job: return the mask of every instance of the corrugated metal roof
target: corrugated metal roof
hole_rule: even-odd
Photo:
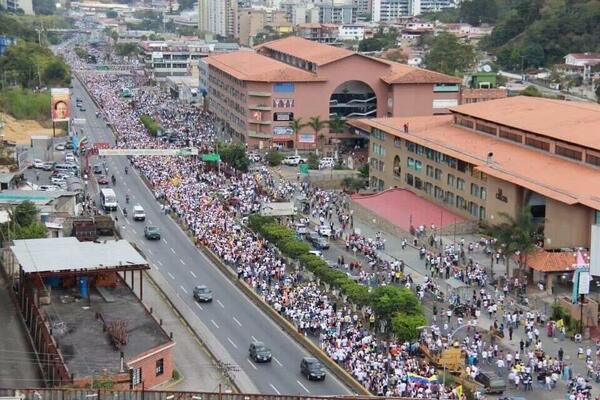
[[[112,240],[99,243],[93,242],[79,242],[75,237],[65,237],[62,238],[15,240],[11,250],[25,273],[46,272],[78,271],[116,268],[122,266],[147,264],[146,260],[140,255],[130,243],[124,240],[116,241]]]

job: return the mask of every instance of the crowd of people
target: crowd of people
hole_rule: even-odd
[[[542,375],[547,388],[555,388],[556,376],[563,376],[568,365],[562,360],[544,353],[535,331],[539,319],[511,313],[509,305],[494,308],[494,304],[506,304],[502,290],[490,294],[484,289],[488,280],[484,268],[472,261],[464,268],[458,268],[460,260],[480,247],[480,243],[461,244],[440,248],[438,253],[423,251],[423,255],[432,276],[416,286],[405,270],[403,261],[384,258],[385,240],[380,234],[371,239],[353,231],[354,218],[345,195],[319,189],[300,182],[280,184],[264,167],[249,173],[230,175],[210,167],[197,158],[137,156],[130,161],[150,183],[154,195],[165,211],[177,217],[192,232],[197,243],[207,247],[223,260],[272,307],[295,324],[299,331],[313,337],[330,357],[376,395],[440,399],[457,399],[465,397],[462,392],[436,378],[437,370],[431,363],[418,356],[417,343],[395,340],[385,341],[375,334],[377,326],[371,309],[357,310],[345,302],[340,302],[314,282],[305,282],[302,269],[285,262],[273,247],[243,225],[244,215],[259,210],[262,202],[292,198],[300,193],[305,200],[303,211],[322,224],[327,224],[338,231],[348,250],[364,258],[365,266],[338,261],[338,266],[349,269],[367,284],[396,283],[415,289],[421,299],[428,292],[438,299],[442,291],[433,278],[452,276],[476,288],[470,299],[452,298],[454,304],[467,303],[473,310],[470,316],[457,316],[449,309],[440,313],[434,306],[432,327],[424,331],[421,340],[439,350],[449,346],[453,328],[465,326],[469,332],[459,344],[465,352],[470,374],[476,374],[481,365],[493,365],[517,387],[529,388],[527,382]],[[157,88],[146,84],[143,77],[97,73],[82,71],[79,76],[101,108],[102,114],[117,132],[117,148],[152,148],[194,146],[211,152],[218,133],[210,115],[202,111],[185,107]],[[517,328],[516,321],[526,320],[526,335],[533,335],[531,342],[514,352],[501,350],[493,336],[487,340],[479,331],[479,319],[482,313],[488,314],[500,333]],[[141,115],[149,115],[162,125],[168,135],[157,137],[150,135],[140,120]],[[572,390],[578,398],[584,392],[580,377],[570,377]],[[133,98],[119,97],[122,87],[131,88]],[[414,234],[423,238],[427,230],[419,226]]]

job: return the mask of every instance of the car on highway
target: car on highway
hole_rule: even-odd
[[[39,169],[43,169],[44,166],[44,162],[42,160],[38,159],[34,159],[32,163],[33,168]]]
[[[281,163],[285,165],[294,166],[307,162],[306,158],[296,155],[291,155],[293,156],[288,156],[283,159]]]
[[[264,343],[259,341],[254,341],[250,344],[249,351],[249,357],[257,363],[266,362],[271,362],[272,358],[272,354],[270,348],[266,347]]]
[[[146,217],[145,211],[141,205],[138,204],[133,207],[133,220],[136,221],[144,221]]]
[[[55,163],[53,162],[44,162],[42,166],[42,170],[47,171],[52,171],[55,165]]]
[[[60,190],[60,187],[56,185],[40,185],[38,188],[38,190],[43,191],[55,191]]]
[[[50,179],[51,183],[53,184],[60,185],[62,183],[66,183],[64,178],[56,176],[52,176]]]
[[[213,293],[211,289],[204,285],[197,285],[193,290],[193,296],[196,301],[201,302],[212,302],[213,298]]]
[[[56,151],[64,151],[65,149],[65,144],[61,143],[58,144],[54,147]]]
[[[109,184],[109,180],[107,176],[103,175],[101,175],[96,178],[98,184],[101,185],[107,185]]]
[[[75,163],[75,155],[72,153],[67,153],[65,156],[65,162],[68,163]]]
[[[149,225],[144,228],[144,235],[146,239],[151,240],[160,240],[161,238],[160,230],[158,227]]]
[[[320,361],[315,358],[311,357],[304,357],[301,361],[300,367],[301,373],[304,376],[309,380],[325,380],[326,373],[324,368]]]
[[[86,109],[82,104],[79,108],[79,109],[81,112],[85,112],[86,110]]]
[[[103,166],[100,164],[95,164],[93,167],[93,173],[96,174],[102,174],[103,172]]]
[[[318,250],[322,250],[327,249],[329,248],[329,244],[328,240],[323,237],[321,237],[318,233],[313,231],[314,232],[309,232],[306,236],[306,240],[313,245],[314,248]]]
[[[322,252],[319,250],[309,250],[309,253],[316,256],[320,258],[323,258],[324,259]]]
[[[332,235],[332,231],[330,226],[326,225],[321,225],[317,227],[317,232],[322,236],[329,237]]]

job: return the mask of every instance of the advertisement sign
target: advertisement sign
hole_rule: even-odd
[[[287,126],[274,126],[273,129],[273,134],[276,135],[292,135],[294,134],[294,130],[291,127]]]
[[[311,144],[315,143],[315,134],[306,133],[302,133],[298,135],[298,143],[307,143]]]
[[[591,281],[590,272],[586,270],[585,271],[581,271],[579,274],[578,294],[581,295],[585,295],[589,294],[590,290],[590,279]]]
[[[294,215],[295,213],[294,202],[275,202],[273,203],[263,203],[260,211],[260,215],[265,216],[285,216]]]
[[[273,98],[272,103],[273,108],[293,108],[294,106],[294,99],[286,98]]]
[[[53,122],[65,121],[69,121],[69,88],[51,88],[51,117]]]
[[[590,268],[592,276],[600,276],[600,224],[595,224],[591,226],[591,235],[590,258]]]
[[[275,112],[273,115],[273,120],[276,121],[290,121],[294,118],[294,114],[291,112]]]

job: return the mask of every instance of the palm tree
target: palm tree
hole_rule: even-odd
[[[534,221],[532,215],[530,207],[522,207],[514,217],[505,213],[499,213],[499,217],[504,221],[496,225],[489,227],[489,233],[498,240],[499,243],[505,251],[507,257],[514,255],[518,257],[519,267],[519,279],[522,283],[522,274],[523,268],[527,263],[528,255],[534,251],[539,240],[539,233],[540,223]],[[508,274],[508,262],[507,264],[507,276]]]
[[[289,127],[293,130],[296,137],[296,147],[298,144],[298,136],[299,132],[302,128],[306,126],[306,125],[302,120],[302,118],[294,118],[288,122],[288,127]]]
[[[325,121],[321,120],[319,116],[309,117],[309,122],[306,124],[309,126],[314,130],[316,138],[321,139],[325,137],[319,135],[320,131],[328,125],[328,121]]]
[[[345,119],[341,117],[337,114],[334,114],[332,118],[330,119],[328,123],[330,132],[333,133],[341,133],[344,131],[345,127]]]

